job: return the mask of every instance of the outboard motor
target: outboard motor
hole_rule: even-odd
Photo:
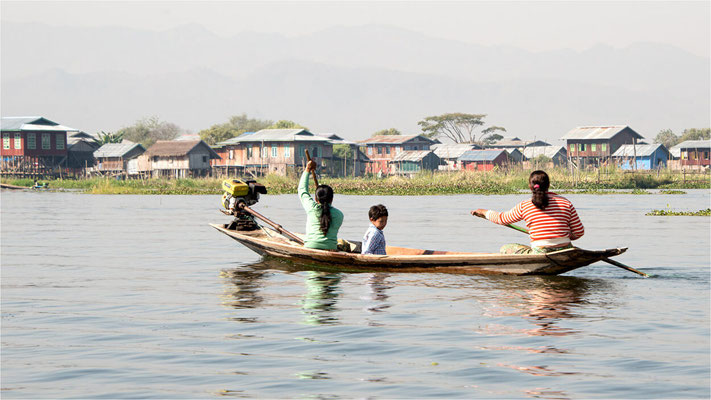
[[[227,226],[227,229],[238,230],[256,230],[258,226],[251,215],[243,210],[243,206],[250,206],[258,202],[260,194],[266,194],[267,190],[265,186],[258,183],[254,180],[243,181],[238,179],[229,179],[223,181],[222,186],[224,193],[222,197],[222,205],[229,212],[225,212],[235,216],[234,220]]]

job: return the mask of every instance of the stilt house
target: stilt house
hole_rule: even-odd
[[[221,158],[208,144],[201,140],[195,141],[158,141],[154,144],[142,155],[138,157],[138,169],[140,173],[153,177],[187,178],[190,177],[203,177],[209,175],[211,171],[211,160]]]
[[[611,126],[587,126],[574,128],[561,138],[567,141],[566,142],[569,160],[579,167],[585,167],[589,165],[599,165],[602,163],[610,161],[612,155],[624,144],[641,144],[640,141],[644,139],[641,135],[626,125],[613,125]]]
[[[404,151],[396,155],[390,163],[391,171],[392,174],[403,175],[412,175],[424,170],[428,170],[432,171],[437,170],[442,163],[441,159],[431,150],[419,150],[417,151]]]
[[[315,135],[307,130],[303,129],[266,129],[250,134],[243,134],[239,136],[217,144],[215,148],[222,158],[213,162],[214,167],[227,173],[246,174],[265,174],[269,172],[286,175],[288,170],[300,169],[306,164],[305,149],[309,150],[310,155],[320,166],[328,168],[332,158],[332,142],[327,138]]]
[[[137,158],[147,150],[141,144],[132,142],[124,139],[121,143],[106,143],[94,152],[94,156],[97,161],[96,165],[93,171],[97,174],[102,175],[128,174],[128,165],[130,161]]]
[[[371,162],[367,169],[367,173],[376,173],[388,174],[393,173],[389,165],[397,155],[405,151],[411,151],[430,150],[431,146],[440,142],[426,137],[422,135],[380,135],[371,137],[358,143],[366,148],[365,152]]]
[[[508,152],[504,150],[471,150],[464,153],[458,160],[462,164],[462,169],[471,170],[489,171],[497,167],[501,167],[509,163]]]
[[[0,171],[4,174],[38,174],[42,175],[55,172],[59,169],[59,165],[67,159],[67,132],[76,130],[39,116],[30,117],[1,117],[2,146],[0,153],[2,159]]]

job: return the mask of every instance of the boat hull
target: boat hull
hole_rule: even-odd
[[[225,225],[211,224],[214,228],[261,255],[287,259],[295,262],[313,264],[328,268],[348,272],[423,272],[471,274],[536,275],[558,275],[622,253],[627,249],[621,248],[595,251],[572,248],[546,254],[516,254],[510,255],[495,253],[472,253],[437,251],[387,246],[388,255],[366,255],[337,251],[329,251],[306,248],[288,240],[275,231],[265,228],[253,231],[238,231],[225,229]]]

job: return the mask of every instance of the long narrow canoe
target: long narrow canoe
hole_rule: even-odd
[[[1,183],[0,184],[0,188],[7,189],[20,190],[27,189],[31,189],[31,187],[19,186],[9,184]]]
[[[297,262],[323,265],[346,272],[373,272],[377,271],[396,272],[424,272],[472,274],[535,275],[558,275],[625,252],[627,248],[620,248],[594,251],[572,248],[546,254],[534,254],[528,255],[518,254],[510,255],[495,253],[477,253],[438,251],[388,246],[386,250],[387,255],[365,255],[340,251],[330,251],[306,248],[288,240],[275,231],[265,227],[251,231],[239,231],[226,229],[226,225],[211,224],[214,228],[261,255],[287,259]]]

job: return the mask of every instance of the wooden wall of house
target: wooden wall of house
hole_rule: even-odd
[[[124,170],[124,161],[122,158],[114,157],[109,157],[105,158],[101,158],[97,159],[96,170],[103,171],[113,171]]]
[[[707,166],[711,165],[711,161],[709,158],[711,153],[710,149],[681,149],[681,153],[680,164],[683,166]]]
[[[177,157],[153,157],[151,160],[151,170],[161,170],[184,169],[189,169],[190,166],[188,157],[179,158]]]
[[[20,132],[2,132],[2,143],[0,146],[0,155],[5,156],[33,156],[37,157],[48,156],[65,156],[67,153],[67,136],[66,132],[41,132],[24,131]],[[49,139],[49,149],[43,149],[43,134]],[[34,135],[35,149],[29,148],[29,138],[27,137]]]
[[[462,161],[463,169],[471,171],[479,170],[480,171],[491,171],[494,167],[494,163],[490,161]]]
[[[198,149],[193,151],[188,154],[188,169],[195,170],[210,169],[210,153],[206,150]]]

